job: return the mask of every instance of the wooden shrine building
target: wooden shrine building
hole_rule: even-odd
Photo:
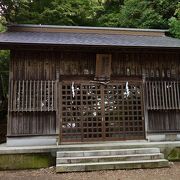
[[[180,40],[172,38],[166,36],[167,31],[163,30],[132,29],[118,28],[82,27],[50,26],[42,25],[14,25],[8,27],[8,31],[0,34],[0,49],[10,49],[9,95],[8,118],[7,141],[7,145],[22,145],[68,143],[75,143],[97,141],[108,141],[137,140],[141,139],[153,141],[180,140]]]

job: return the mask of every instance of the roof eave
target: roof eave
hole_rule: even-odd
[[[134,48],[151,49],[169,49],[180,50],[180,47],[176,47],[160,46],[133,46],[109,45],[93,45],[77,44],[57,44],[35,43],[22,43],[4,42],[0,42],[0,49],[14,49],[26,47],[35,47],[40,46],[46,48],[50,47],[55,48],[59,47],[59,48],[63,47],[76,48],[82,47],[83,48],[117,48],[115,49],[122,48],[131,48],[136,49]]]

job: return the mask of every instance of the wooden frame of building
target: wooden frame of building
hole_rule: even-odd
[[[9,86],[8,127],[7,141],[8,145],[55,144],[57,140],[59,144],[70,142],[78,142],[105,141],[146,139],[154,141],[166,140],[173,137],[173,140],[180,140],[180,40],[165,36],[166,30],[160,30],[131,29],[115,28],[76,27],[54,26],[30,25],[15,25],[8,27],[8,32],[0,34],[0,49],[11,49],[11,56]]]

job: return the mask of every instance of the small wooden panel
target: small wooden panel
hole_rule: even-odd
[[[96,70],[95,79],[98,80],[109,80],[111,75],[111,55],[109,54],[97,54],[96,57]]]

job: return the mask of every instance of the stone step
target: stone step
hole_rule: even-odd
[[[160,153],[160,149],[158,148],[138,148],[134,149],[117,149],[101,150],[96,150],[80,151],[61,151],[57,152],[57,158],[66,157],[80,157],[97,156],[105,156],[116,155],[120,155],[137,154],[147,154],[156,153]]]
[[[137,154],[125,155],[121,155],[103,156],[98,156],[80,157],[67,157],[57,158],[56,160],[56,164],[63,164],[80,163],[97,162],[120,161],[129,161],[146,160],[162,159],[164,158],[164,154],[160,153],[155,153],[153,154]]]
[[[123,149],[140,148],[149,148],[153,147],[150,143],[145,140],[128,140],[130,141],[113,142],[102,142],[86,144],[65,144],[58,147],[58,150],[61,151],[71,151],[94,150],[100,150],[117,149]]]
[[[110,170],[125,169],[129,169],[146,168],[156,168],[167,167],[169,166],[169,162],[167,160],[163,159],[160,159],[156,160],[150,160],[132,161],[119,161],[107,162],[89,163],[71,164],[58,164],[56,167],[56,172],[67,172],[84,171],[91,171],[106,170]]]

